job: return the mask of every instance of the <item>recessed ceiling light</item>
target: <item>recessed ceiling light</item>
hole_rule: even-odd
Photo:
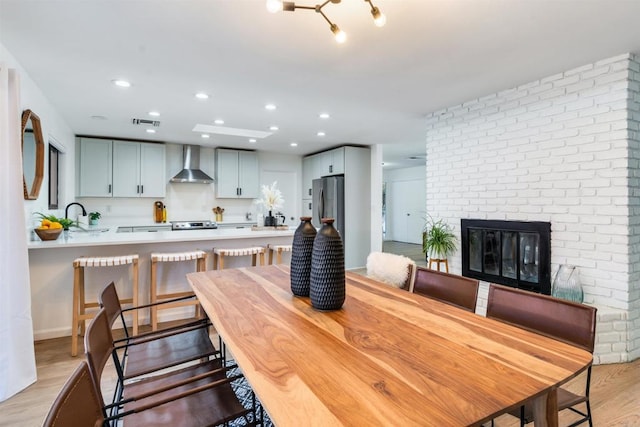
[[[272,127],[271,125],[269,129],[272,131],[276,131],[279,130],[278,126],[273,125]]]
[[[323,119],[327,119],[331,117],[330,116],[328,113],[320,113],[319,116],[319,118]]]
[[[266,104],[265,107],[265,109],[270,110],[271,110],[271,111],[276,109],[277,108],[276,105],[272,104]]]
[[[156,130],[154,129],[147,129],[146,132],[149,133],[156,133]]]
[[[217,119],[213,122],[218,125],[223,125],[225,123],[224,120],[220,119]]]
[[[325,136],[325,132],[321,131],[319,131],[318,133],[317,131],[317,136],[321,137]]]
[[[91,119],[98,120],[107,120],[107,117],[102,115],[93,115],[92,114]]]
[[[131,83],[125,80],[115,79],[117,80],[112,80],[112,83],[115,85],[119,87],[127,88],[131,86]]]
[[[201,137],[206,139],[211,137],[210,136],[209,134],[208,134],[202,134]]]
[[[209,97],[209,95],[205,93],[201,92],[195,94],[195,97],[199,99],[208,99]]]
[[[298,145],[297,143],[293,142],[289,144],[291,145],[289,146],[293,147],[297,147]]]
[[[257,140],[252,138],[250,140],[249,138],[249,143],[256,143]]]
[[[160,113],[156,111],[151,111],[147,113],[149,114],[147,115],[156,117],[160,116]]]

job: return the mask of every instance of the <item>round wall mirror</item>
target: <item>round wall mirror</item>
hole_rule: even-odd
[[[38,116],[30,110],[25,110],[22,115],[22,142],[23,182],[24,198],[27,200],[36,200],[38,197],[44,174],[44,139],[42,133],[40,120]]]

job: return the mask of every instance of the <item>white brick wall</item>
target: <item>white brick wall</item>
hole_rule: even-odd
[[[605,363],[630,360],[640,356],[640,232],[640,69],[633,55],[625,54],[590,64],[436,112],[427,117],[427,211],[435,218],[444,218],[459,231],[461,218],[536,221],[549,221],[552,225],[552,278],[561,263],[577,265],[585,293],[585,302],[597,306],[600,312],[611,311],[622,317],[615,322],[601,319],[598,334],[597,360]],[[461,273],[460,254],[450,259],[453,272]]]

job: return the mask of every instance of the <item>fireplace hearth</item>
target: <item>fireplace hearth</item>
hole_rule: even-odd
[[[550,274],[550,234],[551,224],[547,222],[533,222],[471,219],[461,219],[462,263],[462,275],[489,282],[496,283],[550,295],[551,291]]]

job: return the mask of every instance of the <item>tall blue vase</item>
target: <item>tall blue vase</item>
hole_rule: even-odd
[[[314,242],[317,232],[311,221],[311,217],[300,217],[301,222],[294,233],[293,240],[290,273],[291,290],[293,294],[297,296],[309,296],[310,290],[310,279],[312,259],[312,254]]]
[[[324,224],[314,239],[310,279],[310,299],[313,308],[324,311],[339,310],[342,306],[346,297],[345,284],[344,249],[342,239],[333,225],[334,218],[324,218],[320,221]]]

